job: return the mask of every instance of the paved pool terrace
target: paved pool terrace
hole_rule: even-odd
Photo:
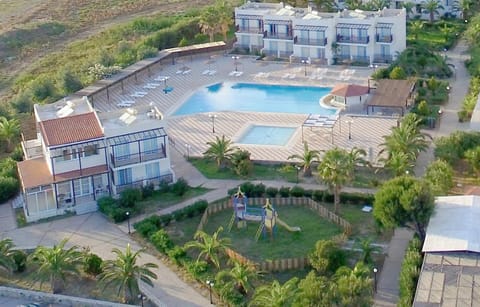
[[[351,116],[348,110],[341,113],[333,129],[317,127],[305,127],[302,134],[302,125],[309,114],[299,114],[269,113],[241,112],[215,112],[215,132],[213,132],[213,120],[209,113],[180,116],[170,116],[178,107],[199,88],[224,81],[305,86],[333,87],[336,83],[348,83],[368,85],[368,78],[372,72],[371,68],[353,67],[308,65],[306,77],[303,64],[295,64],[257,61],[254,57],[242,56],[236,62],[231,56],[220,54],[180,58],[173,63],[164,64],[160,69],[151,71],[149,76],[144,76],[135,82],[124,83],[124,90],[111,91],[109,102],[105,98],[95,100],[95,108],[101,112],[119,112],[127,106],[143,108],[155,106],[166,115],[166,129],[173,147],[186,155],[199,156],[207,149],[206,143],[224,135],[234,141],[238,140],[251,125],[264,125],[293,127],[297,128],[287,146],[235,144],[251,152],[251,158],[255,160],[284,162],[292,154],[301,154],[303,150],[302,139],[308,142],[310,149],[327,150],[336,146],[349,150],[354,147],[363,148],[368,154],[369,160],[373,161],[380,150],[379,146],[383,141],[383,136],[390,134],[390,129],[397,125],[397,118],[387,117],[368,117],[361,114]],[[164,93],[165,86],[173,90]]]

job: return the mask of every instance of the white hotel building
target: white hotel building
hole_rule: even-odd
[[[401,52],[406,48],[406,13],[404,9],[385,9],[374,12],[357,10],[353,11],[346,10],[336,13],[324,13],[313,11],[309,8],[295,8],[279,3],[253,3],[249,2],[235,9],[236,37],[237,41],[234,47],[252,52],[260,52],[267,55],[296,61],[307,59],[314,63],[330,64],[343,63],[365,65],[377,63],[390,63]]]
[[[88,99],[84,97],[47,105],[35,105],[34,110],[37,132],[37,139],[22,141],[25,159],[17,164],[22,187],[23,208],[28,222],[73,211],[79,214],[97,210],[97,201],[100,197],[108,195],[115,196],[126,189],[174,181],[168,150],[168,138],[164,130],[165,121],[156,107],[147,107],[143,110],[139,108],[99,113],[91,105]]]

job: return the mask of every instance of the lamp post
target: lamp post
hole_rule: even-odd
[[[295,165],[296,173],[296,182],[298,185],[299,181],[299,173],[301,169],[301,167],[297,165],[296,167]]]
[[[209,287],[209,293],[210,299],[210,303],[213,304],[212,291],[212,287],[214,286],[214,282],[210,280],[207,280],[206,282]]]
[[[141,306],[144,307],[144,301],[148,298],[142,294],[139,294],[138,297],[141,302]]]
[[[447,53],[447,48],[445,48],[443,49],[444,53],[444,60],[446,61],[447,60],[447,56],[446,51]]]
[[[189,161],[190,154],[190,150],[191,146],[189,144],[185,144],[186,150],[187,156],[186,154],[187,158],[187,161]]]
[[[215,120],[217,116],[216,114],[209,114],[209,118],[211,118],[212,122],[212,133],[215,133]]]
[[[300,63],[304,64],[304,74],[306,78],[307,75],[307,64],[309,64],[309,61],[305,59],[304,59],[300,61],[302,62]]]
[[[352,139],[351,128],[352,123],[353,125],[353,120],[351,119],[347,120],[346,122],[348,125],[348,139],[350,140]]]
[[[375,266],[373,269],[374,275],[374,292],[377,292],[377,274],[378,270]]]
[[[235,72],[239,71],[238,70],[238,62],[239,56],[232,56],[233,62],[234,60]]]
[[[125,213],[127,217],[128,233],[129,234],[131,234],[130,221],[130,212],[128,211]]]

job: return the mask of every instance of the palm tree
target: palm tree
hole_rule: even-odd
[[[390,1],[388,0],[372,0],[365,4],[365,8],[372,11],[376,11],[381,10],[386,7],[387,9],[390,5]]]
[[[368,238],[363,238],[356,241],[355,244],[356,248],[357,248],[361,249],[362,256],[361,257],[361,262],[362,262],[368,265],[369,264],[373,264],[373,260],[372,255],[375,252],[380,252],[381,248],[372,244],[374,239],[366,237]]]
[[[412,13],[413,15],[413,8],[415,7],[415,3],[410,1],[406,2],[404,2],[402,3],[402,7],[405,8],[406,12],[406,16],[408,20],[410,16]]]
[[[346,267],[339,268],[335,274],[335,278],[337,285],[338,297],[339,305],[344,306],[355,306],[364,307],[372,306],[372,279],[369,277],[370,273],[369,269],[364,263],[358,262],[353,269]]]
[[[15,269],[15,262],[13,256],[14,258],[15,251],[13,250],[14,246],[13,242],[10,238],[7,238],[0,240],[0,269],[2,269],[10,273]]]
[[[410,22],[410,26],[409,29],[413,36],[414,36],[415,40],[418,40],[418,37],[419,35],[422,31],[424,24],[424,22],[420,20],[417,20]]]
[[[201,230],[197,231],[194,237],[195,240],[186,243],[184,248],[197,248],[200,252],[198,256],[197,261],[203,256],[206,261],[212,263],[218,268],[220,267],[219,254],[223,252],[231,241],[227,238],[219,238],[220,233],[223,231],[223,227],[221,225],[211,236]]]
[[[297,284],[299,279],[295,277],[286,282],[282,285],[275,279],[271,285],[265,285],[260,287],[256,290],[254,295],[249,305],[250,306],[273,307],[277,307],[290,306],[296,295],[298,291]]]
[[[230,270],[226,271],[220,271],[217,275],[217,280],[221,280],[225,284],[225,280],[229,280],[233,283],[235,287],[242,295],[246,295],[252,287],[251,282],[256,279],[258,274],[256,271],[255,267],[240,263],[239,261],[234,261],[234,266]]]
[[[351,181],[354,176],[355,167],[362,159],[360,157],[366,153],[362,150],[355,148],[350,152],[339,148],[336,148],[326,151],[318,167],[319,177],[327,184],[334,194],[334,209],[335,213],[339,213],[340,193],[342,186]]]
[[[456,9],[461,11],[462,13],[460,14],[462,14],[461,18],[465,20],[468,20],[468,14],[471,9],[471,8],[474,3],[472,0],[459,0],[457,1],[456,2]]]
[[[215,142],[206,142],[209,147],[203,154],[205,158],[215,160],[219,169],[223,169],[226,165],[227,162],[231,160],[232,156],[236,149],[232,146],[232,142],[230,139],[226,139],[224,134],[220,139],[217,135]]]
[[[230,5],[224,0],[220,0],[222,1],[218,1],[215,5],[215,9],[217,13],[217,20],[219,31],[222,33],[224,42],[227,42],[227,34],[230,28],[230,27],[233,23],[232,13],[232,9]]]
[[[216,9],[212,6],[209,6],[203,11],[200,17],[199,25],[201,30],[203,33],[208,35],[209,37],[209,41],[212,42],[214,41],[214,36],[215,34],[218,30],[219,25],[218,24],[218,18]]]
[[[422,5],[425,10],[429,13],[429,19],[430,23],[433,23],[435,15],[439,14],[439,9],[443,9],[445,8],[441,5],[439,0],[426,0]]]
[[[124,253],[117,248],[112,249],[112,252],[116,254],[116,260],[108,260],[104,262],[102,268],[103,272],[99,276],[99,281],[106,287],[107,287],[113,284],[117,291],[117,295],[123,294],[123,301],[126,303],[132,302],[139,292],[139,280],[140,280],[150,286],[153,287],[152,279],[157,279],[157,275],[150,269],[158,268],[158,265],[151,263],[146,263],[142,265],[138,265],[137,262],[141,254],[146,249],[141,249],[135,252],[132,252],[130,244],[128,244]]]
[[[382,157],[378,160],[384,165],[384,167],[392,172],[396,176],[400,176],[405,174],[408,172],[413,172],[415,165],[414,160],[415,162],[415,155],[403,152],[395,151],[386,156]]]
[[[320,12],[334,12],[337,8],[336,2],[333,0],[314,0],[313,3],[316,10]]]
[[[292,155],[287,158],[288,160],[292,159],[296,159],[301,160],[300,165],[303,169],[304,175],[306,177],[311,177],[312,175],[312,171],[311,167],[313,163],[318,162],[319,162],[319,156],[320,152],[317,150],[309,150],[308,143],[304,141],[304,150],[303,155],[300,155],[296,154]]]
[[[37,247],[33,254],[29,255],[29,261],[39,265],[38,269],[35,271],[36,279],[41,280],[41,285],[45,281],[49,281],[53,293],[58,293],[62,287],[62,282],[64,283],[68,274],[73,275],[78,274],[78,267],[82,264],[83,257],[77,246],[73,246],[68,249],[65,249],[65,245],[69,239],[64,239],[57,245],[55,245],[51,248],[41,246]]]
[[[363,4],[362,0],[346,0],[345,2],[345,6],[348,10],[352,10],[359,9],[361,8]]]
[[[8,120],[8,119],[2,116],[1,118],[0,116],[0,138],[6,142],[6,150],[7,152],[11,152],[13,150],[13,146],[20,135],[20,125],[17,119],[12,119]]]

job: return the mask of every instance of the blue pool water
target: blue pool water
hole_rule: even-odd
[[[245,132],[237,143],[244,144],[269,145],[286,145],[293,134],[296,128],[289,127],[267,126],[263,126],[253,125]]]
[[[244,83],[229,83],[225,82],[212,85],[198,90],[180,107],[175,111],[173,115],[183,115],[208,112],[229,111],[265,112],[288,113],[332,115],[336,113],[336,109],[329,109],[321,107],[318,100],[330,92],[331,88],[288,86],[256,84]]]

